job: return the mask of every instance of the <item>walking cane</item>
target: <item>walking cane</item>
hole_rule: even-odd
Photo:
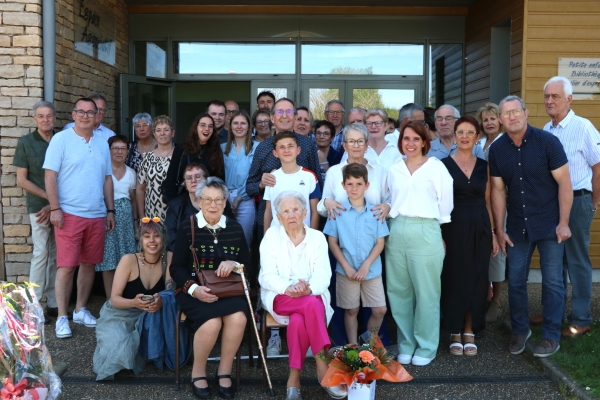
[[[259,352],[261,356],[262,361],[267,379],[271,396],[275,396],[275,393],[273,389],[264,354],[262,344],[254,316],[254,312],[252,306],[248,286],[245,277],[243,268],[245,267],[241,264],[235,268],[239,269],[239,273],[242,279],[245,294],[250,310],[251,319],[252,321],[258,344]]]

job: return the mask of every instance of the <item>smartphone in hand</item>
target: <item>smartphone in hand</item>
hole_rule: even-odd
[[[153,302],[155,301],[155,300],[154,296],[150,295],[144,295],[140,298],[145,301],[151,300],[149,301]]]

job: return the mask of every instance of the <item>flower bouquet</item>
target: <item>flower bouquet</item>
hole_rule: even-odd
[[[347,345],[330,349],[328,353],[330,360],[329,367],[321,382],[323,386],[330,387],[344,384],[348,386],[348,400],[367,398],[374,399],[375,391],[375,381],[381,379],[391,382],[404,382],[414,379],[398,362],[390,358],[378,335],[373,333],[369,342],[362,345]]]
[[[61,392],[61,380],[54,372],[50,355],[45,345],[44,334],[44,320],[43,311],[31,289],[33,285],[28,283],[18,285],[11,283],[0,283],[0,400],[15,400],[19,399],[30,400],[55,400]]]

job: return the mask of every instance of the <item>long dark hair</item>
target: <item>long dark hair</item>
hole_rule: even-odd
[[[219,136],[214,124],[214,119],[207,113],[202,113],[195,118],[189,130],[186,140],[183,145],[183,151],[187,154],[199,155],[204,152],[207,152],[210,163],[211,175],[220,176],[224,176],[224,163],[222,149],[221,151]],[[202,118],[209,118],[213,124],[213,132],[206,144],[202,145],[198,136],[198,128],[199,123]]]

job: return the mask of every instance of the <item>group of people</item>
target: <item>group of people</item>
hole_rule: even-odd
[[[545,106],[551,121],[541,130],[527,124],[528,110],[520,97],[508,96],[497,105],[488,102],[475,116],[462,116],[453,105],[443,105],[433,112],[434,124],[428,123],[425,109],[411,102],[400,109],[397,130],[384,110],[352,108],[347,114],[340,100],[327,102],[324,121],[313,121],[311,112],[286,98],[275,99],[271,92],[260,92],[253,117],[232,102],[213,101],[192,123],[184,144],[174,144],[174,122],[168,117],[138,113],[133,120],[136,141],[108,131],[101,123],[107,104],[101,96],[78,99],[72,112],[74,125],[54,135],[54,106],[44,101],[33,106],[37,130],[21,138],[14,156],[18,185],[26,190],[34,247],[31,274],[38,298],[47,297],[48,313],[57,305],[56,336],[71,337],[67,310],[75,268],[79,267],[74,322],[97,328],[98,344],[93,362],[100,379],[127,368],[139,371],[140,342],[144,342],[144,330],[135,328],[138,318],[179,307],[188,316],[186,326],[193,334],[192,392],[201,399],[211,396],[205,363],[222,329],[221,359],[215,379],[221,398],[234,398],[230,369],[250,314],[244,297],[219,298],[197,281],[195,268],[215,270],[218,277],[243,272],[258,279],[262,307],[287,327],[290,372],[287,399],[300,399],[300,372],[310,349],[315,357],[319,382],[328,368],[322,358],[334,341],[337,345],[360,342],[358,315],[362,305],[365,330],[389,336],[384,318],[389,309],[396,324],[400,363],[426,366],[437,356],[440,326],[451,335],[450,354],[476,356],[475,337],[499,316],[501,284],[508,275],[509,308],[512,330],[509,352],[520,355],[530,334],[527,294],[528,269],[534,249],[539,250],[543,289],[542,340],[533,355],[547,358],[559,349],[561,323],[566,314],[567,274],[573,287],[572,306],[564,336],[577,336],[590,331],[591,264],[588,252],[591,222],[600,199],[600,135],[591,123],[570,110],[572,88],[569,79],[554,76],[544,87]],[[102,331],[117,319],[129,326],[122,336],[130,352],[111,365],[107,357],[115,346]],[[86,308],[95,270],[103,272],[107,300],[97,321]],[[268,354],[282,349],[278,331],[272,330]],[[325,388],[333,399],[346,397],[345,387]],[[252,251],[258,251],[259,265],[252,265]]]

